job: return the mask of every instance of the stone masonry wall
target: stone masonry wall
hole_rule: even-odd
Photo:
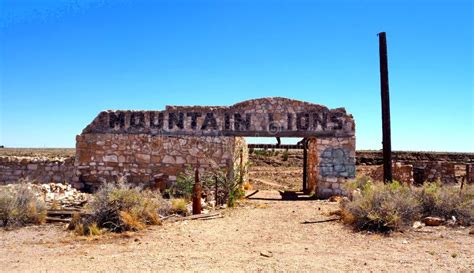
[[[448,184],[457,182],[455,173],[455,169],[456,163],[448,162],[417,162],[413,165],[414,173],[414,179],[416,184],[421,184],[426,181],[433,182],[439,180],[443,183],[448,183]]]
[[[342,137],[355,135],[355,123],[352,116],[346,112],[344,108],[329,109],[321,105],[278,97],[249,100],[229,106],[168,106],[162,111],[103,111],[83,130],[82,134],[137,134],[160,135],[222,136],[289,137],[328,136]]]
[[[0,158],[0,184],[7,184],[18,183],[19,179],[24,179],[41,183],[52,183],[50,182],[61,183],[65,182],[69,184],[73,182],[75,177],[74,162],[74,157],[56,159],[56,160],[48,158],[36,157],[35,158],[29,157],[25,157],[5,156]]]
[[[474,182],[474,164],[469,164],[467,165],[466,166],[466,182],[470,184],[473,184]]]
[[[102,183],[108,181],[116,181],[122,176],[127,177],[127,181],[133,183],[150,183],[161,188],[167,187],[176,180],[177,176],[189,166],[199,167],[202,174],[207,169],[226,168],[230,170],[235,163],[236,153],[240,146],[245,146],[245,139],[237,137],[215,137],[209,136],[205,137],[183,136],[153,136],[145,134],[82,134],[76,138],[76,165],[79,181],[77,187],[94,190]],[[244,158],[245,163],[248,158]]]
[[[311,171],[315,177],[310,179],[314,181],[315,185],[310,185],[311,192],[314,190],[319,198],[326,198],[332,195],[339,195],[344,194],[343,190],[341,186],[350,179],[355,178],[355,137],[329,137],[327,138],[317,138],[310,140],[308,148],[309,158],[316,158],[315,164],[312,164],[313,170]]]
[[[270,97],[244,101],[230,106],[167,106],[163,111],[103,111],[87,126],[77,138],[76,151],[76,165],[79,178],[78,186],[93,189],[105,181],[116,180],[121,176],[126,176],[130,182],[158,184],[160,188],[168,186],[176,180],[177,175],[189,165],[198,165],[204,169],[226,168],[231,175],[237,165],[246,165],[248,154],[243,137],[295,137],[316,138],[312,164],[308,172],[311,178],[310,185],[317,194],[341,193],[340,184],[355,175],[355,123],[353,117],[342,108],[330,109],[321,105],[279,97]],[[240,154],[243,155],[241,164]]]
[[[234,154],[234,170],[239,171],[239,175],[242,175],[243,182],[248,180],[248,171],[249,155],[249,151],[245,138],[241,137],[235,137]]]
[[[392,163],[392,167],[393,179],[400,182],[406,183],[410,185],[414,183],[413,172],[413,166],[411,165],[405,165],[401,163],[397,162],[396,163]],[[383,165],[379,165],[379,166],[369,174],[369,177],[373,179],[375,181],[383,181]]]

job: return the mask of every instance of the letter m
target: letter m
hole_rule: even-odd
[[[117,129],[124,128],[125,126],[125,113],[123,112],[109,112],[109,127],[113,129]]]

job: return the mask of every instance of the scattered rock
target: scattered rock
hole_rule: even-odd
[[[87,201],[89,197],[89,194],[81,192],[74,188],[68,184],[55,183],[41,184],[36,184],[28,183],[26,186],[34,192],[36,196],[41,197],[44,201],[49,209],[57,209],[71,207],[80,207],[84,205]],[[15,191],[19,184],[10,184],[6,186],[10,191]]]
[[[413,224],[413,228],[418,229],[422,228],[424,225],[423,223],[419,221],[415,221]]]
[[[328,199],[330,203],[331,202],[340,202],[343,198],[343,197],[338,195],[334,195],[332,196]]]
[[[263,251],[259,253],[261,254],[260,255],[264,257],[271,258],[269,257],[273,257],[273,253],[270,251]]]
[[[437,217],[426,217],[423,219],[423,223],[427,226],[439,226],[443,224],[445,220],[441,218]]]

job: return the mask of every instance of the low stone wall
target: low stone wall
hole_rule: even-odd
[[[456,183],[457,181],[455,173],[455,169],[456,163],[448,162],[441,162],[417,162],[413,165],[414,171],[414,182],[417,184],[421,184],[426,181],[433,182],[438,180],[442,182],[443,184],[448,183]]]
[[[45,183],[56,182],[72,184],[74,182],[75,178],[74,157],[62,158],[54,159],[38,157],[23,157],[5,156],[0,158],[0,184],[7,184],[18,183],[19,180],[24,179],[31,181],[35,181],[39,183]]]
[[[392,169],[393,179],[397,181],[405,183],[410,184],[410,185],[414,183],[413,174],[413,166],[411,165],[404,165],[400,163],[397,162],[392,164]],[[371,178],[375,181],[383,181],[383,165],[380,165],[368,175]]]
[[[424,161],[429,162],[439,161],[448,162],[455,162],[461,164],[474,164],[474,153],[467,153],[445,152],[428,152],[406,151],[392,151],[392,159],[397,162],[400,162],[405,165],[412,165],[416,162]],[[377,151],[368,151],[360,150],[356,152],[357,161],[356,165],[383,165],[383,154],[381,150]]]

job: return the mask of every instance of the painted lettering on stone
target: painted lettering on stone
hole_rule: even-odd
[[[332,109],[319,105],[281,98],[266,98],[247,101],[230,106],[168,106],[162,111],[102,111],[95,120],[83,130],[88,133],[135,133],[155,135],[159,134],[172,135],[198,135],[255,136],[305,137],[316,136],[353,136],[355,132],[353,117],[342,108]]]
[[[136,129],[150,128],[163,130],[163,126],[166,122],[168,130],[186,130],[184,129],[199,130],[248,131],[252,129],[252,113],[225,113],[219,116],[212,112],[168,112],[166,120],[163,112],[159,112],[149,111],[147,119],[145,112],[131,112],[128,122],[126,112],[122,111],[108,112],[108,128],[116,130],[122,129],[130,127]],[[339,130],[343,128],[344,122],[342,113],[332,113],[330,114],[326,111],[318,113],[315,112],[311,113],[306,112],[288,113],[285,119],[275,120],[275,113],[267,113],[265,119],[266,127],[264,129],[270,132],[278,132],[283,130],[292,131],[296,127],[296,131],[305,131],[318,130],[322,131],[329,130]],[[334,124],[330,129],[328,125],[330,123]]]
[[[169,113],[168,128],[169,129],[173,129],[175,125],[180,129],[184,129],[184,113]]]

